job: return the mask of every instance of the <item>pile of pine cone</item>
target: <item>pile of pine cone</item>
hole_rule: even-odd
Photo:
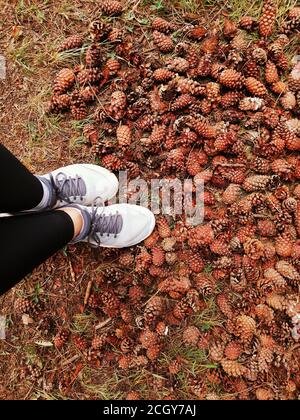
[[[300,119],[300,62],[291,58],[299,53],[300,7],[291,8],[278,29],[276,1],[265,0],[259,21],[245,15],[237,25],[225,15],[222,27],[200,24],[196,17],[188,16],[179,23],[160,17],[153,18],[149,38],[127,32],[121,20],[106,18],[122,14],[123,8],[119,1],[102,1],[102,16],[90,23],[88,35],[72,35],[60,46],[59,51],[86,47],[85,62],[60,71],[56,77],[48,112],[71,112],[71,118],[78,120],[90,118],[83,131],[87,145],[105,167],[113,171],[128,170],[131,178],[192,178],[195,183],[204,180],[205,219],[202,225],[191,227],[186,224],[185,215],[159,216],[155,232],[137,249],[118,251],[118,260],[97,279],[97,287],[89,298],[88,307],[100,316],[113,318],[113,324],[89,342],[83,337],[74,337],[74,342],[88,360],[103,365],[117,364],[120,369],[141,369],[147,366],[168,379],[172,391],[168,398],[178,398],[176,375],[183,371],[187,374],[192,398],[219,399],[217,389],[233,398],[292,399],[299,397],[300,377],[300,360],[297,345],[300,335],[300,185]],[[215,367],[196,374],[188,373],[184,357],[176,356],[165,366],[160,356],[180,332],[183,346],[204,350]],[[198,315],[209,308],[213,296],[222,322],[206,330],[195,324]],[[67,339],[66,332],[60,332],[56,338],[59,348]],[[296,49],[293,55],[286,53],[295,43]]]

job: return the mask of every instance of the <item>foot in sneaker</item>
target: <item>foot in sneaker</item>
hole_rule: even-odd
[[[62,206],[73,203],[87,206],[92,204],[98,196],[105,202],[115,196],[118,190],[118,181],[116,176],[105,168],[91,164],[75,164],[60,168],[48,174],[38,177],[43,186],[44,192],[44,196],[41,202],[33,211],[45,210]]]
[[[89,207],[73,205],[67,207],[74,207],[80,210],[83,218],[83,226],[80,233],[73,241],[73,243],[82,242],[86,242],[95,247],[120,248],[131,247],[141,242],[151,234],[155,226],[155,218],[153,213],[144,207],[130,204],[117,204],[109,206]]]

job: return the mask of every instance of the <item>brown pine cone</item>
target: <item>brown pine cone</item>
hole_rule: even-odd
[[[107,335],[105,332],[104,334],[98,335],[95,336],[92,341],[92,348],[95,350],[99,350],[103,348],[107,342]]]
[[[176,30],[176,25],[175,25],[160,17],[157,17],[153,20],[152,25],[152,29],[161,32],[168,33],[172,31]]]
[[[118,144],[121,148],[124,147],[128,147],[131,143],[131,138],[132,136],[130,127],[127,125],[120,125],[117,129],[117,134],[116,132]]]
[[[225,360],[225,359],[221,361],[221,365],[226,374],[233,377],[238,377],[243,376],[246,372],[246,367],[244,366],[240,363],[236,361],[229,360]]]
[[[267,94],[267,90],[263,83],[252,77],[248,77],[245,81],[245,86],[248,91],[255,96],[261,97]]]
[[[84,85],[92,83],[95,83],[101,79],[101,74],[99,70],[99,68],[90,68],[88,69],[84,69],[78,73],[76,77],[77,81],[80,85]]]
[[[242,16],[239,22],[240,27],[243,29],[247,30],[251,30],[256,22],[254,18],[250,16]]]
[[[153,79],[158,82],[165,82],[171,79],[175,76],[175,73],[167,69],[163,68],[158,68],[160,69],[156,69],[153,73]]]
[[[197,344],[201,335],[201,334],[198,328],[194,326],[190,326],[185,329],[183,333],[183,341],[186,346],[197,346]]]
[[[60,349],[64,346],[67,341],[69,337],[69,333],[67,330],[61,329],[56,335],[53,340],[53,342],[56,348]]]
[[[158,337],[157,333],[154,332],[149,330],[147,327],[146,329],[142,331],[139,337],[139,341],[141,344],[143,348],[147,349],[151,347],[156,345],[158,342],[159,337]]]
[[[69,109],[70,107],[71,100],[69,95],[67,94],[62,94],[60,95],[54,95],[52,96],[47,108],[46,112],[60,112]]]
[[[157,296],[155,296],[148,302],[145,308],[144,313],[144,317],[146,324],[150,324],[158,317],[163,313],[164,309],[164,301],[161,297]]]
[[[219,80],[221,84],[229,88],[234,89],[238,89],[242,88],[244,79],[241,73],[233,69],[224,69],[220,75]]]
[[[64,93],[68,90],[74,85],[75,81],[75,75],[73,71],[67,68],[63,68],[55,77],[53,85],[54,85],[54,91],[56,95],[60,95]]]
[[[122,4],[118,1],[114,0],[105,0],[100,3],[100,10],[104,13],[109,16],[118,15],[122,13],[123,12],[123,8]]]
[[[181,95],[177,98],[175,100],[171,105],[171,111],[175,111],[180,110],[190,105],[194,102],[195,102],[195,98],[189,94],[184,94],[182,95]]]
[[[277,5],[275,1],[273,0],[264,0],[262,11],[262,14],[259,21],[259,32],[262,37],[267,37],[271,35],[273,31],[275,22],[276,21],[277,11]]]
[[[41,310],[40,306],[36,303],[29,299],[20,297],[15,300],[14,305],[14,309],[16,313],[22,315],[22,314],[35,315]]]
[[[89,25],[89,30],[90,36],[93,42],[99,42],[103,39],[107,37],[112,28],[111,27],[110,25],[106,23],[101,20],[93,20]]]
[[[88,344],[87,340],[83,337],[79,335],[74,335],[73,337],[72,335],[72,340],[76,348],[83,352],[87,350],[88,346]]]
[[[185,59],[181,57],[176,57],[176,58],[168,60],[166,64],[168,69],[178,73],[186,73],[189,68],[189,62]]]
[[[153,30],[153,36],[154,42],[157,46],[161,52],[166,53],[170,52],[174,50],[174,44],[172,40],[169,36],[165,35],[162,33],[155,30],[154,32]]]
[[[79,35],[73,35],[69,37],[68,37],[60,44],[58,48],[58,52],[62,52],[67,50],[78,49],[82,47],[83,43],[83,37]]]
[[[279,81],[279,77],[276,65],[271,61],[269,61],[271,60],[267,61],[265,68],[265,78],[267,83],[271,84],[275,83]]]
[[[71,96],[71,103],[70,105],[71,109],[71,113],[74,119],[77,120],[82,120],[86,118],[88,113],[86,105],[83,99],[79,94],[78,92],[74,91]]]
[[[99,44],[97,43],[92,43],[90,47],[87,49],[86,56],[86,63],[87,67],[91,68],[98,67],[101,63],[101,48]]]

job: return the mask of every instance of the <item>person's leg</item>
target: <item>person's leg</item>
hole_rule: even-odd
[[[32,174],[30,172],[10,151],[0,144],[0,183],[1,187],[0,200],[0,213],[5,213],[16,212],[34,208],[40,203],[43,198],[44,192],[42,184],[39,179]]]
[[[14,286],[35,268],[63,247],[79,234],[82,228],[82,218],[78,210],[71,208],[66,208],[55,211],[53,211],[0,218],[0,295],[4,293]]]
[[[100,197],[104,202],[111,199],[116,195],[118,188],[118,181],[115,175],[106,169],[98,165],[86,164],[81,164],[69,165],[55,170],[50,173],[40,176],[33,175],[25,166],[2,145],[0,143],[0,180],[1,184],[0,209],[0,213],[15,213],[27,211],[42,211],[60,207],[68,204],[75,203],[85,205],[91,205],[96,198]]]

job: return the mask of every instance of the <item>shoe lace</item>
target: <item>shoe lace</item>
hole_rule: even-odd
[[[92,206],[91,219],[91,226],[90,231],[88,237],[88,242],[91,242],[93,239],[99,246],[101,242],[99,235],[102,236],[105,234],[108,236],[112,235],[116,238],[121,231],[123,226],[123,220],[122,215],[117,212],[117,210],[115,214],[103,214],[104,210],[104,204],[102,199],[99,197],[95,199],[95,200]],[[99,215],[99,208],[102,208],[102,211]],[[100,200],[101,204],[98,204]]]
[[[52,174],[50,174],[50,181],[54,190],[56,194],[57,199],[61,201],[65,201],[71,204],[71,197],[75,198],[79,197],[81,201],[82,201],[87,192],[86,185],[84,181],[81,177],[77,175],[73,178],[69,176],[62,172],[60,172],[54,178]]]

